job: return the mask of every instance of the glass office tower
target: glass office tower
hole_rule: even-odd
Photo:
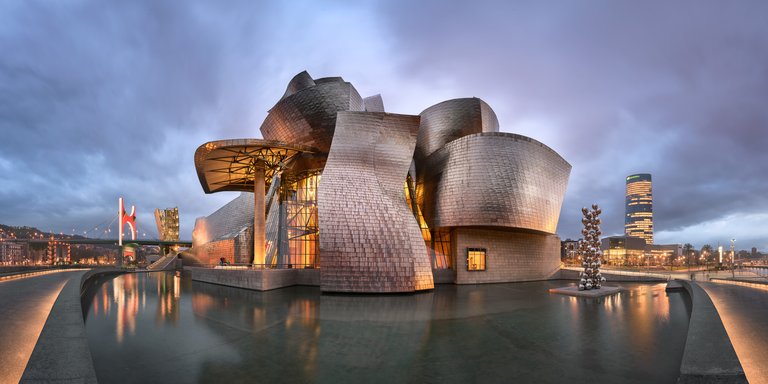
[[[650,174],[637,174],[626,177],[625,218],[625,234],[629,236],[641,238],[649,245],[653,244],[652,182]]]

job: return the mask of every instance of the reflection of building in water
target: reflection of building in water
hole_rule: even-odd
[[[146,311],[147,293],[148,291],[152,300],[153,287],[157,298],[157,305],[155,318],[158,325],[167,324],[178,325],[181,294],[181,277],[163,273],[144,273],[138,274],[128,273],[115,278],[108,284],[103,284],[95,294],[92,300],[91,309],[94,316],[102,316],[108,318],[114,317],[116,341],[121,344],[127,336],[132,336],[136,335],[137,318],[142,311]],[[111,284],[111,289],[106,288]]]
[[[156,314],[156,320],[157,324],[170,323],[176,325],[179,320],[179,303],[181,292],[181,287],[180,285],[181,277],[176,275],[172,275],[165,273],[149,274],[148,276],[155,279],[158,302]]]
[[[298,351],[302,359],[286,359],[286,369],[298,372],[304,372],[308,378],[313,377],[318,366],[316,360],[318,356],[318,343],[321,333],[319,292],[312,288],[296,288],[296,290],[281,290],[271,291],[266,295],[246,290],[234,290],[228,287],[206,284],[193,284],[192,305],[193,313],[198,317],[210,320],[210,324],[224,323],[234,328],[249,330],[255,334],[267,334],[261,332],[269,330],[268,334],[273,335],[288,333],[300,335],[300,337],[279,341],[280,346],[290,343],[290,349]],[[222,327],[211,327],[212,331],[222,331]]]
[[[489,105],[478,98],[452,99],[427,108],[419,115],[386,114],[381,96],[362,98],[353,86],[339,77],[314,79],[304,71],[290,81],[285,93],[269,112],[260,129],[264,140],[248,139],[223,140],[204,143],[195,152],[195,166],[204,192],[234,191],[245,192],[209,216],[196,220],[191,253],[203,264],[216,264],[222,258],[231,263],[254,264],[258,267],[321,268],[320,286],[323,291],[356,292],[409,292],[432,289],[436,280],[461,284],[549,279],[559,268],[559,240],[556,229],[571,166],[555,152],[538,141],[520,135],[500,132],[497,117]]]
[[[118,343],[122,343],[125,335],[126,327],[131,335],[134,335],[136,330],[136,319],[139,309],[139,298],[137,284],[137,279],[135,274],[125,274],[114,280],[113,286],[113,298],[116,308],[116,336]]]

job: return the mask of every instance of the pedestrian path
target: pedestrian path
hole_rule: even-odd
[[[709,295],[719,314],[747,378],[751,384],[768,384],[768,333],[765,329],[768,316],[768,291],[754,288],[735,285],[714,283],[698,283]]]
[[[82,271],[74,270],[64,270],[54,273],[49,273],[0,282],[0,339],[0,383],[14,383],[18,382],[23,373],[52,307],[60,292],[69,279],[75,276],[82,277]]]

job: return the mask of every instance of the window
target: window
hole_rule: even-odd
[[[486,270],[486,249],[482,248],[467,248],[467,271],[482,271]]]

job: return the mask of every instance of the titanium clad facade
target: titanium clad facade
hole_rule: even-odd
[[[636,174],[626,177],[625,216],[625,235],[644,239],[647,245],[653,245],[653,238],[652,179],[650,174]]]
[[[378,94],[373,96],[367,97],[364,100],[365,110],[368,112],[385,112],[382,96]]]
[[[329,151],[333,137],[337,112],[344,111],[365,111],[365,105],[362,98],[353,86],[339,77],[313,80],[314,86],[307,79],[297,80],[295,85],[289,87],[284,98],[279,101],[270,111],[260,129],[264,139],[281,141],[313,147],[324,153]]]
[[[253,210],[254,203],[252,195],[248,193],[241,193],[240,195],[207,217],[201,217],[196,219],[192,235],[192,253],[199,263],[212,264],[218,263],[220,258],[224,258],[231,263],[248,263],[252,259],[253,245],[252,229],[253,225]]]
[[[508,133],[497,132],[468,135],[453,141],[431,155],[424,163],[422,193],[416,193],[423,197],[422,210],[425,219],[430,228],[477,226],[530,230],[551,234],[555,233],[570,172],[571,166],[554,151],[537,141],[524,136]]]
[[[386,113],[380,94],[363,99],[351,84],[338,77],[314,79],[304,71],[294,77],[261,126],[263,140],[248,139],[219,141],[203,144],[196,155],[196,168],[205,193],[230,190],[251,191],[247,198],[239,197],[207,218],[199,219],[193,235],[193,251],[209,262],[222,257],[235,262],[254,263],[254,236],[263,236],[267,255],[257,268],[320,268],[320,290],[331,292],[410,292],[433,289],[435,282],[466,284],[550,279],[559,266],[560,241],[555,232],[571,168],[565,160],[541,142],[519,135],[499,132],[499,122],[492,108],[478,97],[449,100],[427,108],[418,116]],[[255,230],[254,197],[261,198],[254,188],[252,169],[264,165],[264,176],[270,187],[265,198],[266,229]]]
[[[321,272],[321,289],[325,291],[348,292],[410,292],[433,288],[433,278],[428,253],[417,222],[406,202],[403,186],[412,158],[419,126],[419,117],[381,113],[339,112],[334,139],[319,187],[320,249],[322,259]]]
[[[487,103],[477,98],[462,98],[441,102],[424,110],[420,115],[421,119],[415,156],[417,163],[453,140],[475,133],[488,132],[498,132],[499,124],[495,113]]]

